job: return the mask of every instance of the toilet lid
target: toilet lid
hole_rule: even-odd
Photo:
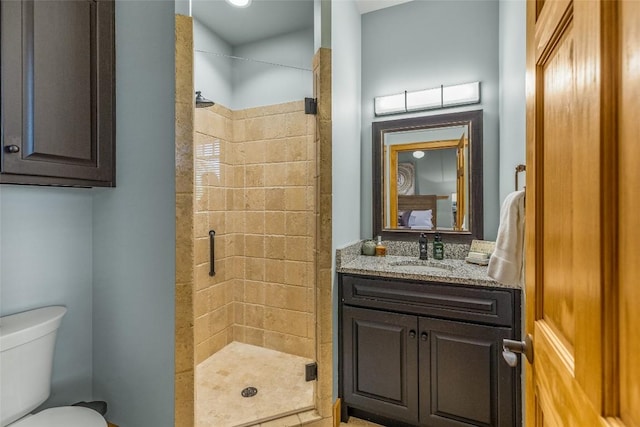
[[[47,409],[40,412],[34,415],[28,416],[10,425],[10,427],[104,427],[108,426],[105,420],[98,412],[88,408],[73,406],[66,406]]]

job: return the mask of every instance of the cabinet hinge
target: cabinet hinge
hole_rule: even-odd
[[[317,115],[317,98],[305,98],[305,114]]]

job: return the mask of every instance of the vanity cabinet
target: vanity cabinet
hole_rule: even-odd
[[[115,66],[114,0],[66,0],[36,1],[32,0],[4,1],[0,3],[0,38],[1,72],[2,158],[0,179],[1,183],[83,186],[114,186],[115,114]]]
[[[520,291],[508,289],[495,289],[340,274],[339,345],[339,392],[342,399],[342,421],[354,415],[389,425],[426,426],[514,426],[520,423],[519,369],[510,368],[502,358],[502,339],[515,339],[519,330]]]

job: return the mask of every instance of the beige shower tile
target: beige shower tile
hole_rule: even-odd
[[[286,259],[290,260],[299,261],[310,261],[313,256],[313,249],[311,245],[311,240],[307,237],[287,236],[285,242],[285,253]]]
[[[311,307],[307,300],[308,294],[307,289],[303,287],[270,283],[266,285],[265,301],[265,305],[276,308],[280,308],[290,310],[304,312],[309,312]],[[308,336],[308,332],[304,332],[304,336]]]
[[[204,234],[200,235],[197,235],[197,237],[204,237],[209,238],[209,231],[213,229],[216,233],[216,238],[228,232],[225,229],[226,223],[225,219],[226,215],[225,211],[210,211],[206,214],[207,216],[207,223]]]
[[[290,285],[303,286],[303,287],[310,286],[309,280],[308,269],[308,262],[299,262],[287,260],[285,263],[285,283]]]
[[[260,164],[254,165],[247,165],[245,169],[245,187],[263,187],[265,182],[265,170],[264,165]]]
[[[240,188],[238,189],[232,189],[233,195],[233,211],[243,211],[245,208],[245,192],[246,192],[244,188]]]
[[[286,212],[286,218],[285,216],[286,226],[286,232],[287,236],[304,236],[308,235],[308,227],[307,223],[309,214],[305,212]]]
[[[265,330],[264,339],[265,347],[271,349],[295,355],[312,359],[314,358],[315,352],[313,341],[307,338],[291,335],[273,331]]]
[[[211,336],[218,334],[222,331],[227,327],[227,313],[228,309],[226,305],[220,308],[211,312],[209,316],[209,321],[210,323],[209,328]],[[225,338],[226,341],[226,335]]]
[[[260,188],[258,189],[247,189],[245,192],[245,209],[254,211],[261,210],[265,210],[265,189]]]
[[[284,209],[285,199],[285,189],[280,187],[274,188],[265,188],[265,210],[270,211],[280,211]]]
[[[265,237],[265,257],[271,259],[275,259],[280,260],[285,258],[285,236],[269,235]]]
[[[280,114],[275,114],[265,118],[265,120],[263,123],[263,138],[266,140],[270,140],[284,137],[286,133],[285,124],[285,119],[284,115]]]
[[[245,120],[245,134],[246,140],[251,141],[258,141],[264,139],[264,127],[265,119],[262,117],[252,117]]]
[[[304,112],[294,112],[292,113],[287,113],[284,120],[286,133],[286,136],[290,137],[295,136],[302,136],[306,134],[306,118]]]
[[[208,187],[208,204],[207,209],[210,211],[226,211],[226,191],[224,188],[212,187]]]
[[[248,257],[263,258],[265,253],[265,237],[262,235],[245,235],[245,251],[244,255]]]
[[[227,304],[227,289],[228,287],[227,282],[222,282],[224,283],[217,284],[209,288],[208,287],[210,300],[209,307],[210,310],[216,310],[222,307]]]
[[[274,163],[283,162],[287,160],[287,139],[275,139],[271,140],[265,141],[265,163]]]
[[[184,329],[176,329],[175,350],[174,356],[175,360],[174,364],[175,368],[175,372],[179,373],[194,369],[194,349],[193,334],[192,332],[188,332]]]
[[[200,317],[208,313],[210,309],[210,289],[202,289],[204,290],[197,291],[194,300],[194,317]]]
[[[195,319],[194,330],[194,335],[195,343],[199,344],[203,342],[211,336],[211,332],[209,318],[209,314],[204,315],[199,317]]]
[[[265,212],[265,233],[275,235],[285,235],[285,212]],[[284,188],[283,193],[284,195]]]
[[[252,281],[246,280],[244,288],[244,303],[264,305],[265,299],[265,282]]]
[[[246,138],[246,124],[245,120],[239,119],[234,118],[231,122],[232,122],[233,132],[233,141],[244,141]]]
[[[233,327],[233,337],[234,341],[243,342],[244,342],[245,334],[245,326],[235,325]]]
[[[286,179],[287,175],[287,168],[286,163],[269,163],[264,165],[264,182],[266,187],[279,187],[287,185]]]
[[[286,187],[285,190],[285,209],[290,211],[293,210],[307,210],[307,200],[306,187]]]
[[[260,328],[256,328],[246,327],[245,330],[245,337],[244,341],[248,344],[258,346],[262,346],[264,342],[264,330]]]
[[[264,422],[259,425],[259,427],[297,427],[301,425],[300,421],[297,415],[292,415],[277,419],[270,421]]]
[[[307,337],[307,319],[310,314],[295,311],[265,306],[264,309],[264,329],[267,330],[303,337]]]
[[[246,217],[245,232],[251,234],[264,234],[265,230],[265,213],[261,211],[252,211],[250,212],[246,212]]]
[[[257,140],[257,142],[244,142],[245,152],[245,165],[254,164],[263,164],[265,160],[265,144],[263,140]]]
[[[233,267],[234,274],[234,278],[239,279],[245,279],[245,274],[246,260],[244,257],[238,256],[232,258],[231,263]],[[237,239],[242,241],[245,239]],[[235,294],[234,297],[235,299]]]
[[[245,258],[245,278],[249,280],[260,281],[264,281],[264,259],[260,258]]]
[[[244,324],[244,303],[238,302],[234,302],[233,305],[234,320],[234,324]]]
[[[265,281],[273,283],[284,283],[284,260],[280,259],[265,259]]]
[[[305,135],[300,137],[290,138],[286,139],[286,151],[285,160],[288,162],[307,161],[307,138]]]
[[[300,162],[290,162],[286,164],[286,186],[300,186],[307,185],[307,162],[302,161]]]
[[[245,304],[245,322],[246,326],[250,327],[259,328],[264,328],[265,324],[265,307],[261,305]]]

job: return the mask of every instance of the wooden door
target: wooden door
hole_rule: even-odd
[[[418,422],[417,339],[417,325],[418,321],[416,316],[345,306],[343,310],[343,355],[344,405],[364,410],[394,419],[414,424]]]
[[[638,165],[640,157],[637,140],[640,129],[638,124],[640,64],[640,9],[636,1],[603,1],[529,0],[527,7],[527,166],[526,237],[526,332],[532,334],[534,343],[534,362],[526,368],[526,426],[640,426],[640,364],[637,360],[640,343],[638,307],[640,303],[639,276]]]

